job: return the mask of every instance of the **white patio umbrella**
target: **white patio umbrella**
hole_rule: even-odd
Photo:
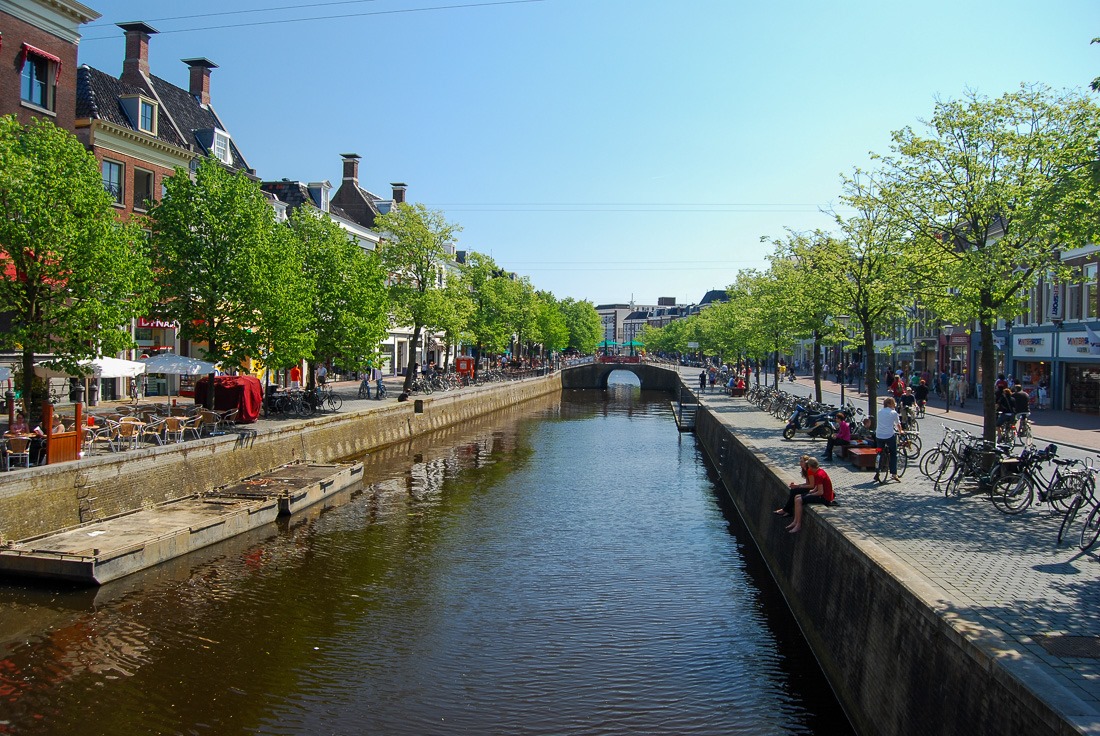
[[[146,367],[144,363],[107,357],[101,357],[93,359],[78,360],[78,364],[87,370],[76,373],[51,365],[48,360],[35,365],[35,373],[39,376],[45,378],[64,378],[90,376],[98,378],[131,378],[146,372]]]
[[[197,359],[168,353],[164,353],[139,361],[145,365],[147,373],[154,373],[180,375],[206,375],[214,372],[216,368],[215,364]]]

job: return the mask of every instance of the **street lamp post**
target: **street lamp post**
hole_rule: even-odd
[[[945,398],[945,413],[949,413],[951,397],[949,392],[950,378],[951,354],[951,337],[955,329],[953,325],[949,324],[943,324],[943,330],[946,338],[945,345],[943,370],[941,370],[941,375],[948,375],[949,379],[946,385],[940,385]]]

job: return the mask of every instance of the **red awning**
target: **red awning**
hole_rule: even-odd
[[[55,85],[59,79],[62,65],[61,59],[57,56],[26,43],[22,43],[21,64],[25,63],[27,55],[33,55],[56,63]]]

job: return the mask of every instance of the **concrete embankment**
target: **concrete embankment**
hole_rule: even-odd
[[[836,508],[812,507],[811,517],[796,536],[788,534],[772,512],[786,501],[790,467],[777,468],[766,453],[704,402],[696,417],[696,435],[723,482],[839,698],[860,734],[1072,734],[1093,732],[1092,726],[1061,715],[1081,712],[1079,702],[1058,704],[1065,692],[1042,668],[1014,656],[1004,647],[1002,634],[976,625],[957,615],[948,596],[928,583],[927,578],[874,539],[846,523],[842,499]]]
[[[548,376],[495,384],[297,421],[292,421],[251,433],[233,434],[94,457],[0,476],[0,538],[10,540],[30,537],[107,516],[217,488],[293,460],[324,462],[354,456],[425,433],[457,424],[545,395],[562,391],[560,372]]]

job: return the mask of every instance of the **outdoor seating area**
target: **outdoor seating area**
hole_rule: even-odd
[[[200,405],[140,404],[132,407],[126,406],[112,407],[110,412],[90,414],[84,428],[84,456],[179,443],[225,434],[234,424],[237,413],[236,409],[220,411],[206,409]]]
[[[225,434],[235,423],[238,409],[208,410],[199,405],[139,404],[102,407],[90,414],[58,415],[58,419],[66,431],[56,431],[48,437],[26,431],[18,425],[13,433],[10,428],[0,439],[0,471],[8,471],[67,461],[96,455],[185,442]]]

